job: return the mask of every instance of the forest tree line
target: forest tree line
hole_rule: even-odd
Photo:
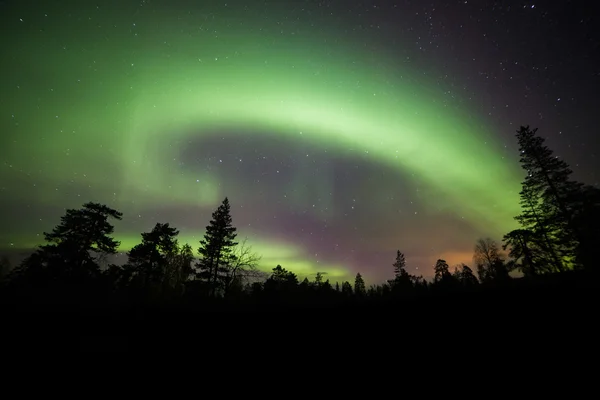
[[[277,264],[268,276],[258,271],[260,258],[244,240],[238,242],[236,229],[231,218],[229,201],[226,197],[213,213],[196,253],[191,245],[178,243],[178,230],[167,223],[157,223],[152,230],[141,234],[141,241],[127,253],[127,262],[123,265],[110,264],[105,268],[100,267],[109,256],[117,254],[120,243],[112,237],[114,230],[111,220],[122,220],[122,213],[103,204],[88,202],[80,209],[69,209],[50,233],[44,233],[45,243],[2,278],[3,292],[17,295],[34,294],[71,300],[92,297],[121,302],[168,302],[195,299],[250,299],[270,301],[297,300],[303,302],[333,300],[365,300],[412,296],[435,292],[466,291],[507,284],[512,280],[510,271],[520,271],[527,279],[574,270],[591,270],[595,268],[594,247],[600,243],[600,189],[572,180],[568,163],[554,155],[534,129],[522,126],[517,132],[521,165],[525,172],[520,195],[521,214],[514,217],[521,227],[505,234],[500,245],[488,237],[477,240],[474,251],[475,271],[463,263],[452,270],[444,259],[435,263],[433,280],[429,282],[407,272],[405,255],[398,249],[393,265],[394,277],[385,283],[367,288],[360,273],[356,274],[354,282],[330,283],[321,272],[312,280],[299,280],[296,274]],[[8,269],[7,262],[2,261],[3,270]]]

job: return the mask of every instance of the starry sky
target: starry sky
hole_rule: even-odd
[[[522,173],[514,134],[521,124],[537,127],[551,148],[571,165],[578,180],[597,185],[599,178],[597,113],[600,102],[600,38],[594,2],[474,1],[358,1],[148,0],[62,1],[0,0],[1,45],[0,110],[0,247],[4,252],[33,248],[58,221],[66,208],[76,208],[88,201],[102,202],[125,213],[115,232],[124,252],[140,241],[140,232],[149,231],[156,222],[168,222],[181,230],[180,239],[196,248],[212,213],[226,195],[231,201],[234,226],[262,257],[261,269],[268,270],[279,264],[303,277],[324,271],[332,281],[348,279],[360,271],[370,283],[391,278],[396,249],[405,252],[409,272],[431,277],[435,259],[471,263],[473,244],[482,235],[498,240],[515,226]]]

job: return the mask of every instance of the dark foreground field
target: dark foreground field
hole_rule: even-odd
[[[515,280],[505,287],[484,287],[472,292],[438,293],[386,300],[334,301],[308,304],[295,300],[285,301],[241,299],[234,302],[198,300],[168,304],[142,304],[80,301],[56,302],[51,298],[27,299],[3,296],[2,343],[11,343],[7,351],[47,350],[52,351],[187,351],[202,350],[208,352],[217,351],[224,345],[226,349],[263,349],[284,343],[294,348],[320,343],[325,347],[350,348],[355,345],[370,349],[398,346],[401,337],[422,340],[424,346],[465,346],[465,352],[492,345],[493,338],[501,338],[516,346],[569,341],[572,345],[585,346],[586,338],[595,331],[598,317],[598,281],[593,274],[571,273],[545,277],[534,281]],[[405,351],[416,350],[409,345]]]

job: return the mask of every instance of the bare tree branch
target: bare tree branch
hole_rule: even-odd
[[[233,252],[233,261],[230,265],[228,270],[227,285],[228,288],[235,282],[239,280],[246,280],[250,278],[255,278],[262,277],[262,273],[258,269],[258,264],[262,258],[257,253],[253,252],[252,248],[247,242],[247,238],[237,244]]]
[[[481,238],[476,242],[474,256],[474,260],[477,265],[483,265],[488,267],[494,264],[497,260],[501,260],[502,258],[500,254],[499,248],[495,241],[489,238]]]

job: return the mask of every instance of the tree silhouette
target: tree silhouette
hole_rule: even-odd
[[[414,277],[406,271],[406,259],[403,254],[399,249],[396,253],[396,260],[394,263],[394,280],[389,283],[393,289],[400,291],[408,291],[413,288],[413,283]]]
[[[428,289],[428,284],[426,280],[421,276],[416,276],[412,275],[411,277],[411,281],[412,285],[416,291],[418,291],[422,292]]]
[[[477,272],[482,283],[483,282],[491,282],[495,280],[508,278],[508,272],[505,264],[500,252],[499,247],[495,241],[489,238],[481,238],[476,242],[473,259],[477,267]]]
[[[413,281],[412,277],[406,270],[406,262],[404,254],[398,250],[397,251],[396,259],[393,265],[394,269],[394,279],[388,282],[392,289],[400,293],[405,292],[413,288]]]
[[[451,279],[451,274],[449,270],[449,267],[446,261],[442,259],[438,259],[434,267],[434,282],[437,283],[441,283]]]
[[[566,162],[553,155],[553,151],[544,145],[545,140],[536,134],[538,129],[531,130],[528,126],[519,128],[517,135],[521,153],[520,164],[527,174],[523,183],[523,190],[521,194],[522,204],[529,205],[517,219],[523,228],[532,230],[536,237],[544,238],[545,246],[550,253],[550,258],[555,261],[557,269],[571,268],[576,265],[579,242],[582,237],[580,228],[576,222],[577,215],[580,211],[583,189],[583,184],[570,179],[572,172]]]
[[[291,292],[296,288],[298,284],[298,280],[296,274],[288,271],[280,265],[277,265],[272,271],[272,273],[265,283],[265,290],[271,292],[284,292],[286,291]]]
[[[575,213],[573,219],[573,223],[576,228],[579,244],[577,256],[578,264],[588,269],[597,268],[597,246],[600,241],[600,189],[588,185],[584,185],[576,201]]]
[[[544,243],[544,239],[536,240],[534,232],[528,229],[517,229],[510,232],[503,237],[503,250],[509,250],[508,255],[513,261],[515,267],[519,270],[526,276],[534,276],[544,272],[549,272],[553,269],[548,267],[556,260],[549,260],[544,257],[548,254],[544,249],[539,247],[540,243]]]
[[[176,267],[173,272],[174,272],[173,277],[174,281],[173,285],[174,287],[181,286],[191,278],[193,271],[194,252],[192,248],[189,244],[185,243],[180,249],[175,262]]]
[[[310,292],[309,291],[311,290],[311,284],[307,277],[305,277],[301,283],[299,285],[300,291],[305,294]]]
[[[463,263],[456,267],[453,276],[459,283],[465,287],[471,287],[475,286],[480,283],[470,267]]]
[[[173,296],[181,296],[185,291],[185,285],[191,278],[193,274],[193,268],[194,256],[192,247],[186,243],[181,246],[178,246],[175,253],[167,260],[163,282],[163,290],[168,290]]]
[[[546,222],[544,216],[546,212],[547,205],[543,203],[539,195],[531,186],[524,183],[520,195],[520,203],[522,211],[520,215],[514,218],[521,226],[526,227],[520,231],[528,230],[530,233],[526,234],[530,240],[531,245],[543,250],[542,258],[546,261],[540,264],[546,266],[540,272],[550,271],[559,272],[564,270],[564,266],[558,251],[560,244],[556,236],[552,234],[552,229]],[[519,231],[514,233],[510,232],[508,237],[515,237],[519,235]]]
[[[341,288],[342,294],[348,297],[352,296],[353,292],[352,286],[349,281],[344,281]]]
[[[395,278],[399,278],[403,276],[408,275],[405,268],[406,267],[406,263],[404,254],[397,250],[397,254],[395,263],[393,265]]]
[[[278,264],[264,280],[257,269],[260,258],[245,241],[237,243],[227,197],[213,213],[200,247],[200,259],[194,270],[194,252],[188,244],[179,247],[177,237],[179,232],[167,223],[157,223],[152,230],[141,234],[142,240],[127,253],[129,261],[122,267],[112,265],[102,274],[101,262],[108,264],[120,243],[110,237],[114,230],[109,218],[121,219],[122,214],[102,204],[86,203],[80,210],[68,210],[57,227],[45,234],[46,244],[42,245],[9,275],[9,279],[1,282],[0,301],[15,295],[15,304],[31,297],[44,301],[52,296],[57,300],[68,299],[84,306],[86,298],[95,301],[108,299],[112,306],[123,300],[126,306],[148,305],[145,300],[162,300],[166,306],[181,306],[185,309],[196,301],[208,310],[244,304],[272,306],[285,303],[315,305],[388,305],[387,300],[400,305],[398,292],[422,295],[462,291],[474,297],[489,289],[501,295],[505,290],[496,291],[494,287],[504,285],[514,294],[527,285],[533,289],[550,290],[565,278],[573,288],[587,290],[591,275],[585,271],[570,271],[557,277],[536,277],[545,272],[561,272],[572,265],[590,267],[594,265],[596,247],[599,242],[600,218],[600,190],[562,179],[570,174],[564,165],[548,159],[548,151],[535,140],[535,131],[525,131],[523,137],[530,135],[531,151],[523,151],[523,164],[530,166],[521,194],[522,214],[515,218],[524,226],[503,236],[502,250],[508,251],[510,261],[506,262],[497,244],[490,238],[479,239],[475,244],[474,261],[481,281],[466,264],[459,264],[451,275],[446,260],[438,259],[435,265],[434,284],[429,284],[422,278],[407,273],[405,255],[397,250],[394,266],[394,280],[367,288],[360,273],[355,274],[354,289],[350,282],[336,283],[334,290],[325,272],[317,272],[313,282],[306,278],[299,285],[297,275]],[[508,267],[518,269],[531,279],[509,281]],[[9,264],[6,258],[0,258],[0,277]],[[482,285],[471,291],[480,281],[491,285]],[[208,293],[212,297],[209,301],[203,295]]]
[[[354,291],[355,295],[360,296],[362,296],[366,294],[366,288],[365,283],[360,273],[357,273],[355,279],[354,287]]]
[[[150,285],[159,285],[170,276],[169,264],[174,262],[179,250],[177,239],[179,232],[168,224],[157,223],[150,232],[142,233],[142,242],[131,249],[128,253],[128,265],[132,270],[135,276],[143,286]]]
[[[212,215],[212,219],[206,228],[206,232],[199,248],[200,259],[196,266],[198,270],[198,277],[201,281],[205,282],[210,296],[215,296],[219,290],[225,289],[228,278],[226,277],[231,276],[230,270],[232,265],[235,261],[235,256],[232,249],[238,244],[234,241],[237,235],[236,228],[232,226],[232,218],[230,214],[230,205],[227,197]]]
[[[320,287],[323,283],[323,273],[321,272],[317,272],[315,276],[315,279],[314,283],[315,287]]]
[[[103,204],[88,202],[80,209],[68,209],[58,225],[49,233],[44,232],[45,241],[49,244],[42,245],[30,256],[25,259],[15,272],[15,277],[45,282],[60,280],[64,283],[78,283],[99,277],[100,271],[98,260],[107,255],[115,255],[120,243],[109,236],[113,233],[114,228],[109,221],[110,217],[120,221],[123,214]]]
[[[225,294],[227,294],[231,291],[233,287],[236,287],[238,292],[247,280],[253,278],[257,278],[261,275],[258,271],[258,265],[262,257],[253,251],[252,248],[247,242],[247,238],[246,238],[234,247],[229,265],[225,270],[225,278],[224,282],[225,286]]]

